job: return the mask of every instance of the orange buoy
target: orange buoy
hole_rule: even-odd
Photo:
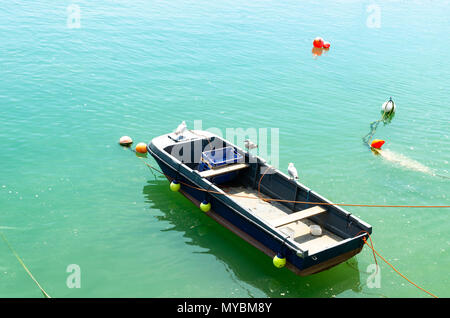
[[[322,48],[324,43],[323,39],[319,37],[318,37],[314,39],[313,42],[313,46],[316,48]]]
[[[378,149],[380,149],[385,142],[384,140],[382,140],[376,139],[372,141],[370,146],[373,148]]]
[[[329,42],[324,42],[323,45],[324,50],[325,49],[329,49],[331,45]]]
[[[119,143],[120,145],[124,146],[128,146],[132,144],[133,142],[133,140],[128,136],[124,136],[120,138]]]
[[[142,142],[137,144],[135,150],[137,151],[135,152],[142,153],[147,153],[147,145],[144,143]]]

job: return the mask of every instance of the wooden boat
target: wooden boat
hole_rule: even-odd
[[[373,231],[371,226],[297,181],[275,168],[269,166],[264,159],[250,154],[246,151],[218,136],[205,131],[189,130],[180,136],[173,133],[167,134],[155,138],[147,145],[147,150],[154,158],[168,179],[181,185],[180,192],[198,206],[202,203],[209,203],[211,208],[206,214],[245,240],[271,257],[277,256],[286,259],[286,267],[299,275],[306,276],[329,268],[347,260],[360,252],[364,244],[363,238]],[[323,231],[320,236],[311,235],[310,225],[319,225]]]

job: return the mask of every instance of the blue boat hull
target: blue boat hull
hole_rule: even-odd
[[[282,241],[256,223],[251,221],[239,212],[240,207],[226,202],[220,194],[215,194],[210,192],[195,180],[195,175],[189,176],[183,171],[182,166],[171,161],[166,155],[150,144],[148,147],[148,151],[154,158],[169,181],[176,180],[181,183],[180,192],[196,205],[199,206],[201,202],[206,200],[211,203],[211,210],[206,214],[231,231],[269,256],[273,257],[281,252],[286,258],[286,267],[298,275],[305,276],[322,271],[338,264],[352,257],[360,252],[364,244],[362,239],[355,240],[315,254],[311,256],[299,256],[294,249],[291,248]],[[202,213],[199,208],[199,213]]]

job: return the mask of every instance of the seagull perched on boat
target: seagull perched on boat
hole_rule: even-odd
[[[175,135],[180,135],[181,137],[186,130],[187,128],[185,121],[181,121],[183,122],[178,126],[176,130],[174,131]]]
[[[296,168],[295,168],[293,163],[289,163],[288,167],[288,171],[289,175],[292,179],[297,180],[298,178],[298,173]]]
[[[249,150],[254,149],[258,147],[259,146],[251,141],[252,140],[246,139],[244,142],[245,148],[247,148]]]

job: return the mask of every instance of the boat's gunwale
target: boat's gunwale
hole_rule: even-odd
[[[273,227],[269,222],[256,215],[250,210],[240,204],[225,192],[207,179],[202,177],[198,171],[191,168],[165,150],[168,147],[174,145],[180,145],[191,142],[195,140],[201,140],[207,138],[217,138],[223,142],[250,156],[248,152],[226,140],[221,137],[206,131],[193,130],[194,134],[199,133],[199,137],[177,142],[170,138],[170,133],[153,138],[147,147],[152,156],[157,157],[161,162],[168,162],[152,151],[151,146],[155,147],[161,155],[165,156],[177,165],[177,170],[172,165],[168,164],[171,169],[175,170],[185,178],[199,188],[204,188],[219,193],[209,193],[217,200],[230,207],[233,211],[271,235],[283,244],[288,244],[296,252],[297,256],[304,258],[320,253],[351,241],[365,236],[367,234],[360,234],[354,237],[343,237],[342,241],[326,249],[318,251],[310,254],[308,250],[303,250],[296,241],[278,229]],[[308,191],[319,199],[331,205],[335,208],[334,214],[339,215],[335,212],[341,213],[343,218],[350,219],[362,227],[368,228],[370,233],[372,226],[339,206],[333,205],[333,202],[324,197],[297,180],[293,180],[280,170],[267,164],[266,160],[257,156],[252,156],[257,158],[259,165],[266,167],[270,167],[277,174],[290,182],[294,182],[303,190]],[[186,175],[180,171],[181,165],[191,176]],[[247,215],[244,214],[234,208],[233,205],[241,208]],[[198,183],[199,180],[205,183],[206,187]],[[191,178],[195,175],[197,180]],[[334,227],[330,223],[329,227]]]

